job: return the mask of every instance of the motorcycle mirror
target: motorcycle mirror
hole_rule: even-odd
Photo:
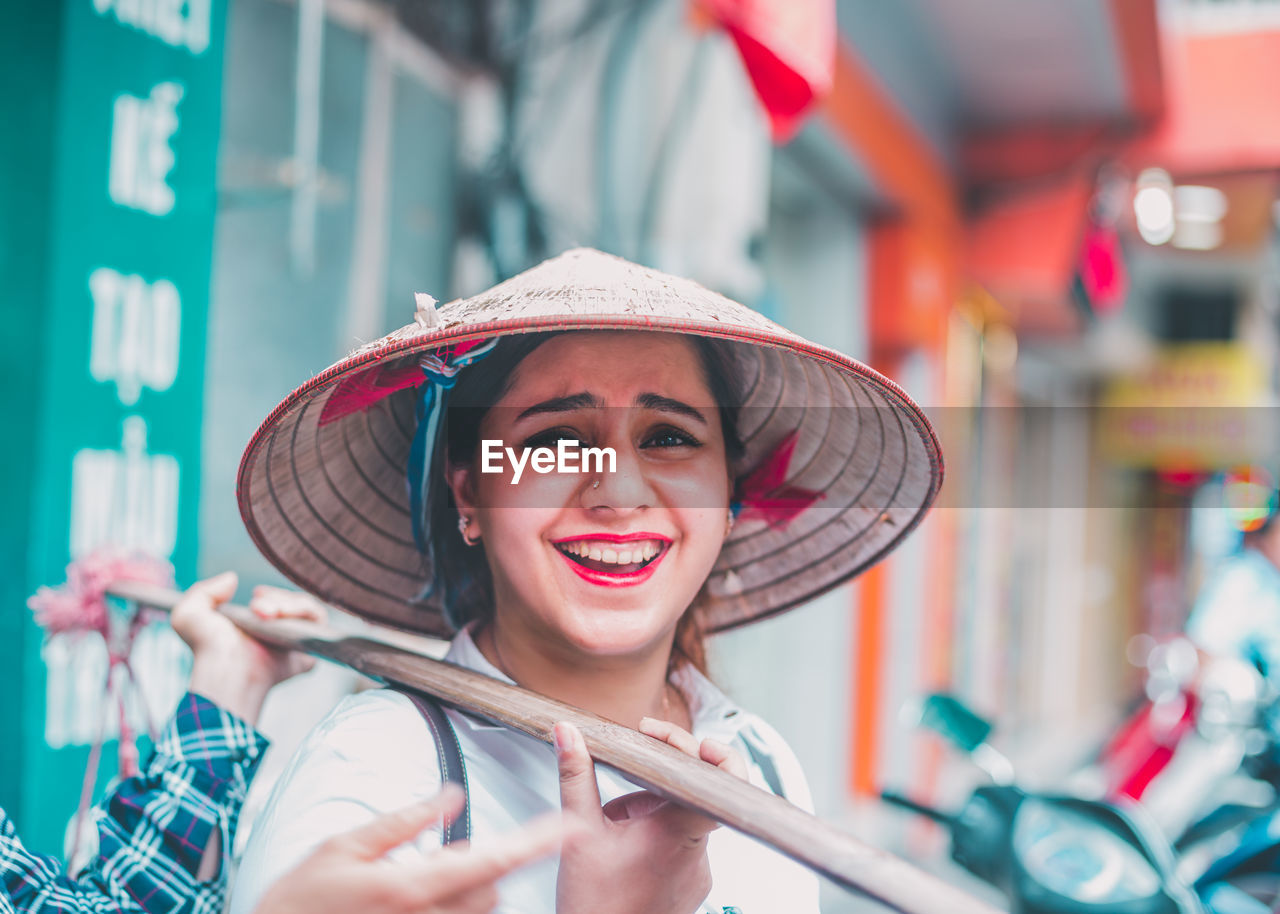
[[[993,728],[992,724],[970,709],[955,697],[944,693],[935,693],[928,696],[922,704],[920,721],[921,725],[939,734],[966,753],[972,753],[985,742]]]

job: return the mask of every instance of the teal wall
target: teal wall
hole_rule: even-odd
[[[65,650],[48,670],[41,659],[42,636],[31,623],[23,601],[37,586],[62,582],[71,554],[105,544],[148,552],[173,562],[181,579],[191,576],[196,552],[201,420],[190,404],[201,400],[214,213],[225,2],[210,3],[207,20],[181,18],[147,26],[129,21],[132,7],[67,0],[6,7],[3,50],[5,123],[22,127],[5,131],[0,198],[5,291],[4,366],[12,446],[5,448],[5,541],[3,677],[5,728],[3,784],[5,806],[16,818],[25,841],[40,851],[59,853],[94,734],[104,681],[91,662],[93,651]],[[111,751],[104,753],[103,778],[112,775]]]
[[[0,390],[5,391],[6,440],[0,450],[0,602],[0,680],[5,686],[0,712],[0,806],[21,821],[25,810],[22,793],[24,754],[36,705],[28,675],[36,634],[24,605],[31,581],[28,548],[32,519],[31,480],[36,469],[36,436],[41,408],[40,377],[42,348],[36,344],[45,338],[48,315],[46,301],[55,104],[60,58],[61,6],[41,0],[14,0],[4,12],[5,24],[0,34],[0,123],[23,126],[0,130],[0,281],[4,290],[0,344]]]

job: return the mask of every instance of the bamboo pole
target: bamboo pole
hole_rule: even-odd
[[[459,710],[475,714],[550,743],[555,722],[568,721],[579,727],[592,758],[615,768],[642,787],[684,805],[763,842],[851,890],[866,895],[906,914],[994,914],[996,909],[884,851],[865,844],[777,796],[632,729],[480,673],[369,638],[345,636],[328,626],[297,620],[261,620],[245,607],[224,604],[219,609],[248,634],[271,645],[302,651],[342,664],[373,678],[420,690]],[[115,582],[107,588],[107,594],[157,609],[170,610],[182,595],[178,591],[134,582]]]

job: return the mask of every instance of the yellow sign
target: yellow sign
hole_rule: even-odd
[[[1188,344],[1164,349],[1149,372],[1112,381],[1101,398],[1097,429],[1101,455],[1117,463],[1162,469],[1215,470],[1266,459],[1276,454],[1276,428],[1268,397],[1265,369],[1249,348],[1233,343]]]

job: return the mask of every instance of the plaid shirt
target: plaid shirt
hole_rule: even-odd
[[[188,692],[179,703],[175,716],[156,742],[154,754],[144,773],[120,783],[98,812],[99,847],[97,856],[76,879],[66,876],[58,860],[26,851],[17,836],[13,825],[0,809],[0,914],[22,912],[92,914],[108,912],[189,912],[193,914],[215,914],[223,909],[226,877],[224,865],[213,880],[200,882],[195,878],[205,849],[214,831],[218,830],[225,860],[249,784],[267,741],[248,724],[201,697]]]

